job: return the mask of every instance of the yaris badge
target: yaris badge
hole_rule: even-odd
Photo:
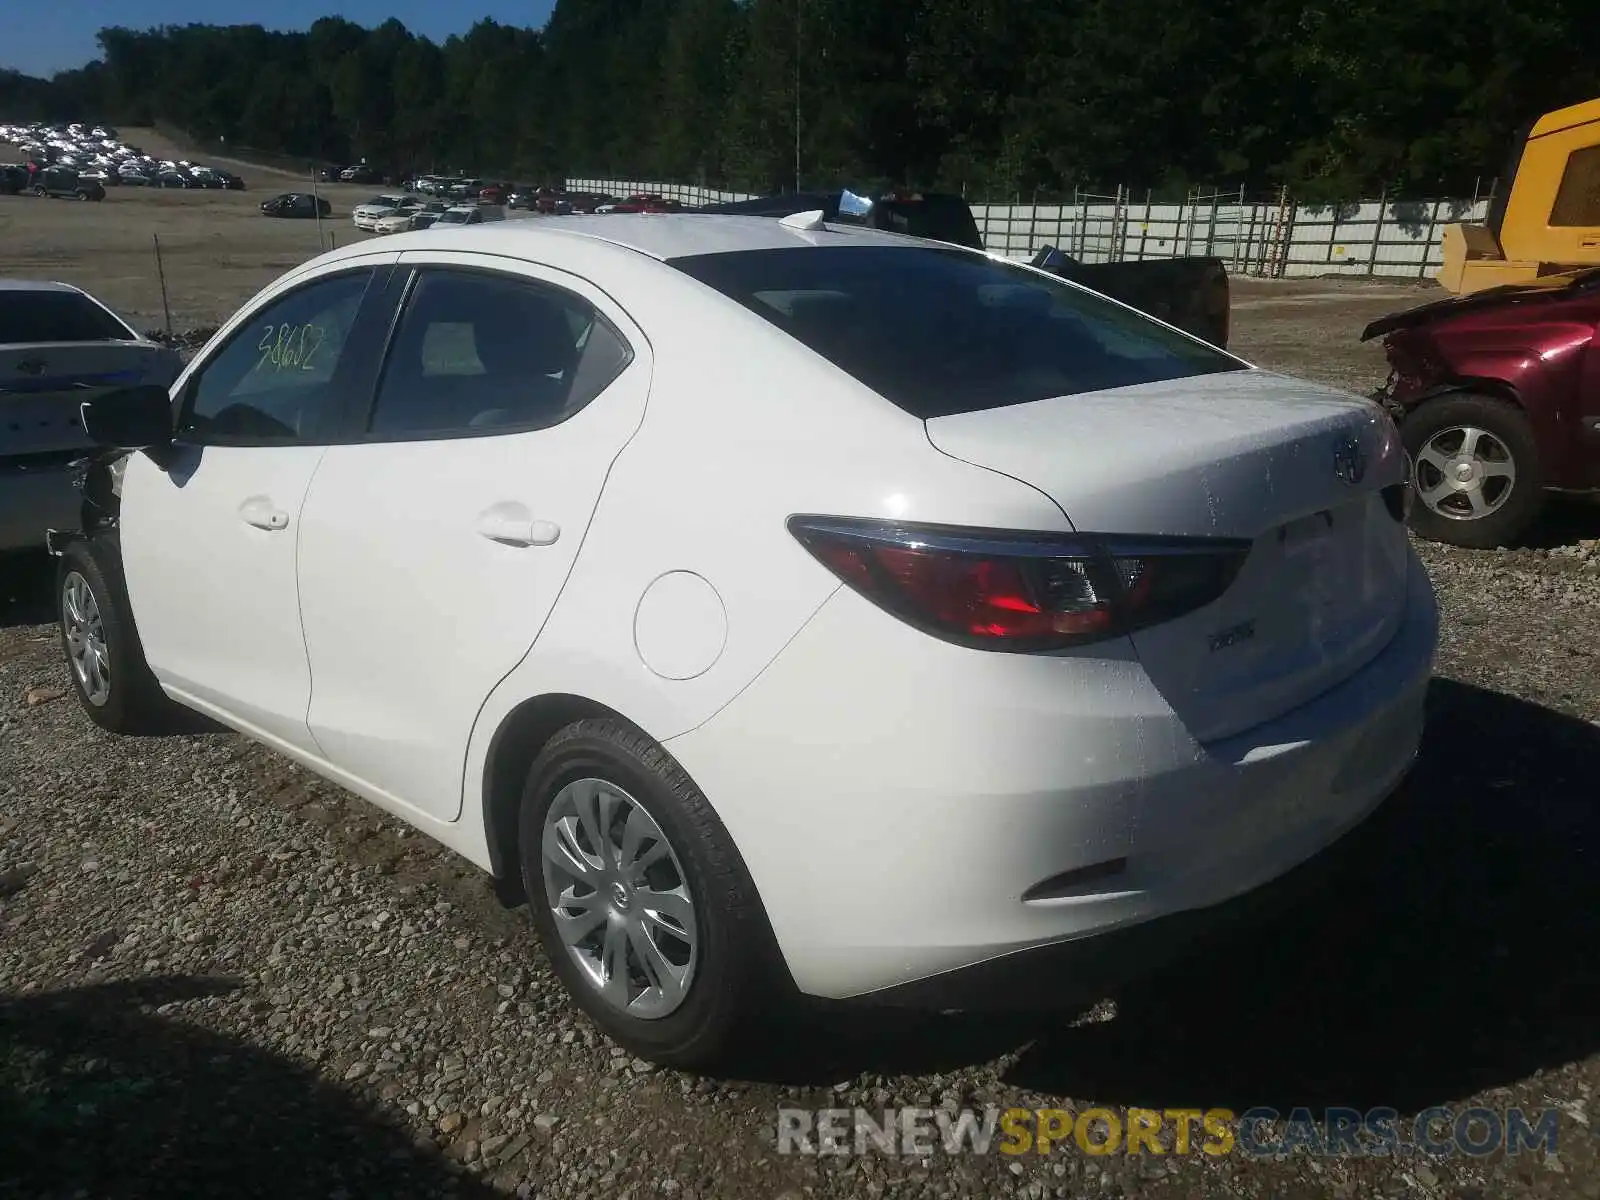
[[[1351,485],[1357,484],[1364,477],[1366,466],[1365,457],[1358,441],[1350,436],[1336,442],[1334,448],[1334,471],[1337,477],[1344,482]]]

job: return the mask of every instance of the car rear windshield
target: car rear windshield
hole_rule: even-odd
[[[0,344],[19,344],[116,340],[134,340],[135,335],[118,320],[87,297],[72,292],[20,290],[0,290]]]
[[[1053,397],[1246,368],[1239,360],[1097,295],[1036,272],[955,249],[880,245],[771,249],[679,257],[670,263],[763,317],[903,409],[923,419],[1008,406]]]

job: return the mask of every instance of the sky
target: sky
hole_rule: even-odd
[[[119,25],[133,28],[192,23],[260,24],[273,29],[305,29],[320,16],[338,15],[371,28],[393,15],[411,30],[439,42],[453,33],[462,33],[484,16],[506,24],[541,27],[548,18],[554,0],[470,0],[464,4],[434,0],[237,0],[221,5],[205,0],[0,0],[0,66],[40,77],[80,66],[99,55],[95,35],[103,26]]]

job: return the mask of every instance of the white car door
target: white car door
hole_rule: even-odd
[[[307,723],[325,758],[361,783],[370,797],[445,821],[459,816],[466,748],[484,698],[532,647],[571,569],[611,464],[642,421],[651,373],[647,342],[623,312],[597,289],[570,275],[491,255],[414,251],[403,255],[390,287],[407,289],[361,440],[330,448],[315,476],[302,514],[299,550],[301,611],[314,686]]]
[[[327,444],[342,430],[354,396],[368,395],[377,352],[359,353],[358,318],[365,300],[376,297],[388,270],[370,258],[289,286],[231,324],[216,346],[179,381],[176,443],[160,464],[144,453],[132,456],[122,483],[121,550],[132,610],[147,659],[158,680],[178,698],[251,732],[308,750],[313,748],[305,723],[311,683],[299,614],[296,565],[302,503]]]

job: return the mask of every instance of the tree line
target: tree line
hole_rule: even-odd
[[[1228,4],[1149,0],[559,0],[543,30],[482,21],[439,45],[391,19],[371,30],[332,16],[289,34],[247,25],[101,29],[97,61],[47,80],[0,72],[0,117],[167,122],[199,139],[339,164],[363,159],[393,171],[461,170],[537,181],[571,175],[667,179],[762,191],[826,185],[950,187],[984,199],[1132,185],[1168,192],[1205,184],[1261,190],[1287,183],[1303,199],[1462,193],[1500,173],[1514,128],[1544,111],[1600,95],[1592,0],[1242,0]]]

